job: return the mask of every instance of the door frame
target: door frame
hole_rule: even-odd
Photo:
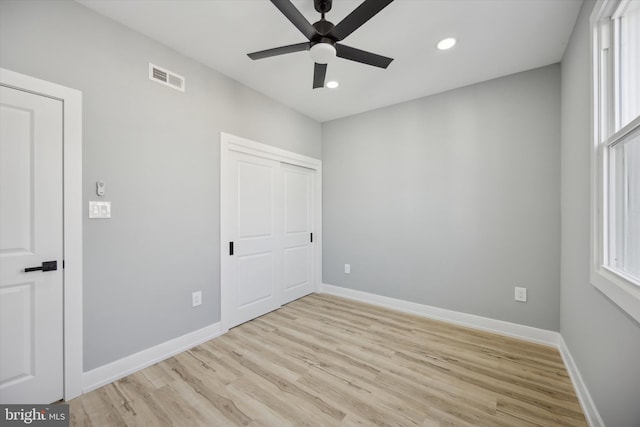
[[[0,67],[0,85],[62,101],[63,111],[63,318],[63,397],[66,402],[82,394],[83,352],[83,327],[82,294],[83,290],[82,237],[82,92],[56,84],[5,69]]]
[[[226,133],[221,131],[220,142],[220,318],[221,332],[225,333],[229,330],[231,307],[231,293],[229,288],[230,278],[230,260],[228,255],[230,236],[230,231],[225,227],[229,222],[226,208],[230,202],[228,178],[228,169],[230,165],[230,158],[229,153],[233,151],[282,162],[315,170],[314,195],[314,244],[315,242],[313,288],[316,293],[321,289],[322,279],[322,166],[321,160],[310,157]]]

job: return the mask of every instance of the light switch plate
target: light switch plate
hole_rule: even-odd
[[[93,201],[89,201],[89,219],[106,219],[111,218],[111,202]]]

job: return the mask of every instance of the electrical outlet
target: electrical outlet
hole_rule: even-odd
[[[197,291],[192,293],[192,307],[196,307],[202,304],[202,295],[201,291]]]
[[[344,273],[346,274],[350,274],[351,270],[351,268],[350,264],[345,264],[344,267]]]
[[[521,287],[515,287],[515,301],[522,302],[527,302],[527,288]]]

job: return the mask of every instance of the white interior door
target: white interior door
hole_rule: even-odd
[[[229,229],[231,270],[230,273],[231,305],[230,327],[243,323],[280,307],[280,289],[278,284],[282,282],[281,259],[281,222],[277,219],[281,218],[280,164],[276,161],[238,152],[231,152],[228,182],[230,187],[229,196]]]
[[[281,167],[284,205],[283,262],[284,275],[282,285],[282,296],[281,303],[284,304],[313,292],[314,262],[313,226],[314,222],[313,214],[314,190],[314,170],[306,168],[283,163]]]
[[[22,403],[47,404],[63,398],[63,276],[62,272],[63,236],[62,182],[63,122],[61,101],[2,86],[0,90],[0,403]],[[41,267],[48,261],[57,263],[57,270],[24,272],[28,268]]]

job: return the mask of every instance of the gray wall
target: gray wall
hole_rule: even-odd
[[[112,202],[112,220],[84,220],[84,369],[89,370],[218,321],[220,317],[219,282],[219,132],[224,131],[317,158],[321,156],[319,124],[222,75],[71,1],[2,1],[0,5],[0,66],[83,91],[83,168],[84,210],[89,200],[96,200],[95,182],[100,179],[106,181],[107,191],[104,199]],[[181,93],[148,80],[149,61],[187,77],[186,93]],[[195,309],[191,309],[191,291],[203,290],[203,305]]]
[[[323,279],[325,283],[400,299],[551,330],[559,330],[559,286],[560,206],[559,202],[560,68],[557,64],[323,124]],[[514,286],[528,287],[529,300],[527,304],[514,302]],[[344,274],[344,263],[351,263],[351,274]]]
[[[561,185],[562,203],[561,292],[561,333],[607,426],[612,427],[640,426],[640,326],[589,283],[590,148],[591,144],[590,119],[590,95],[589,18],[594,2],[588,0],[583,6],[562,62],[562,104]]]

